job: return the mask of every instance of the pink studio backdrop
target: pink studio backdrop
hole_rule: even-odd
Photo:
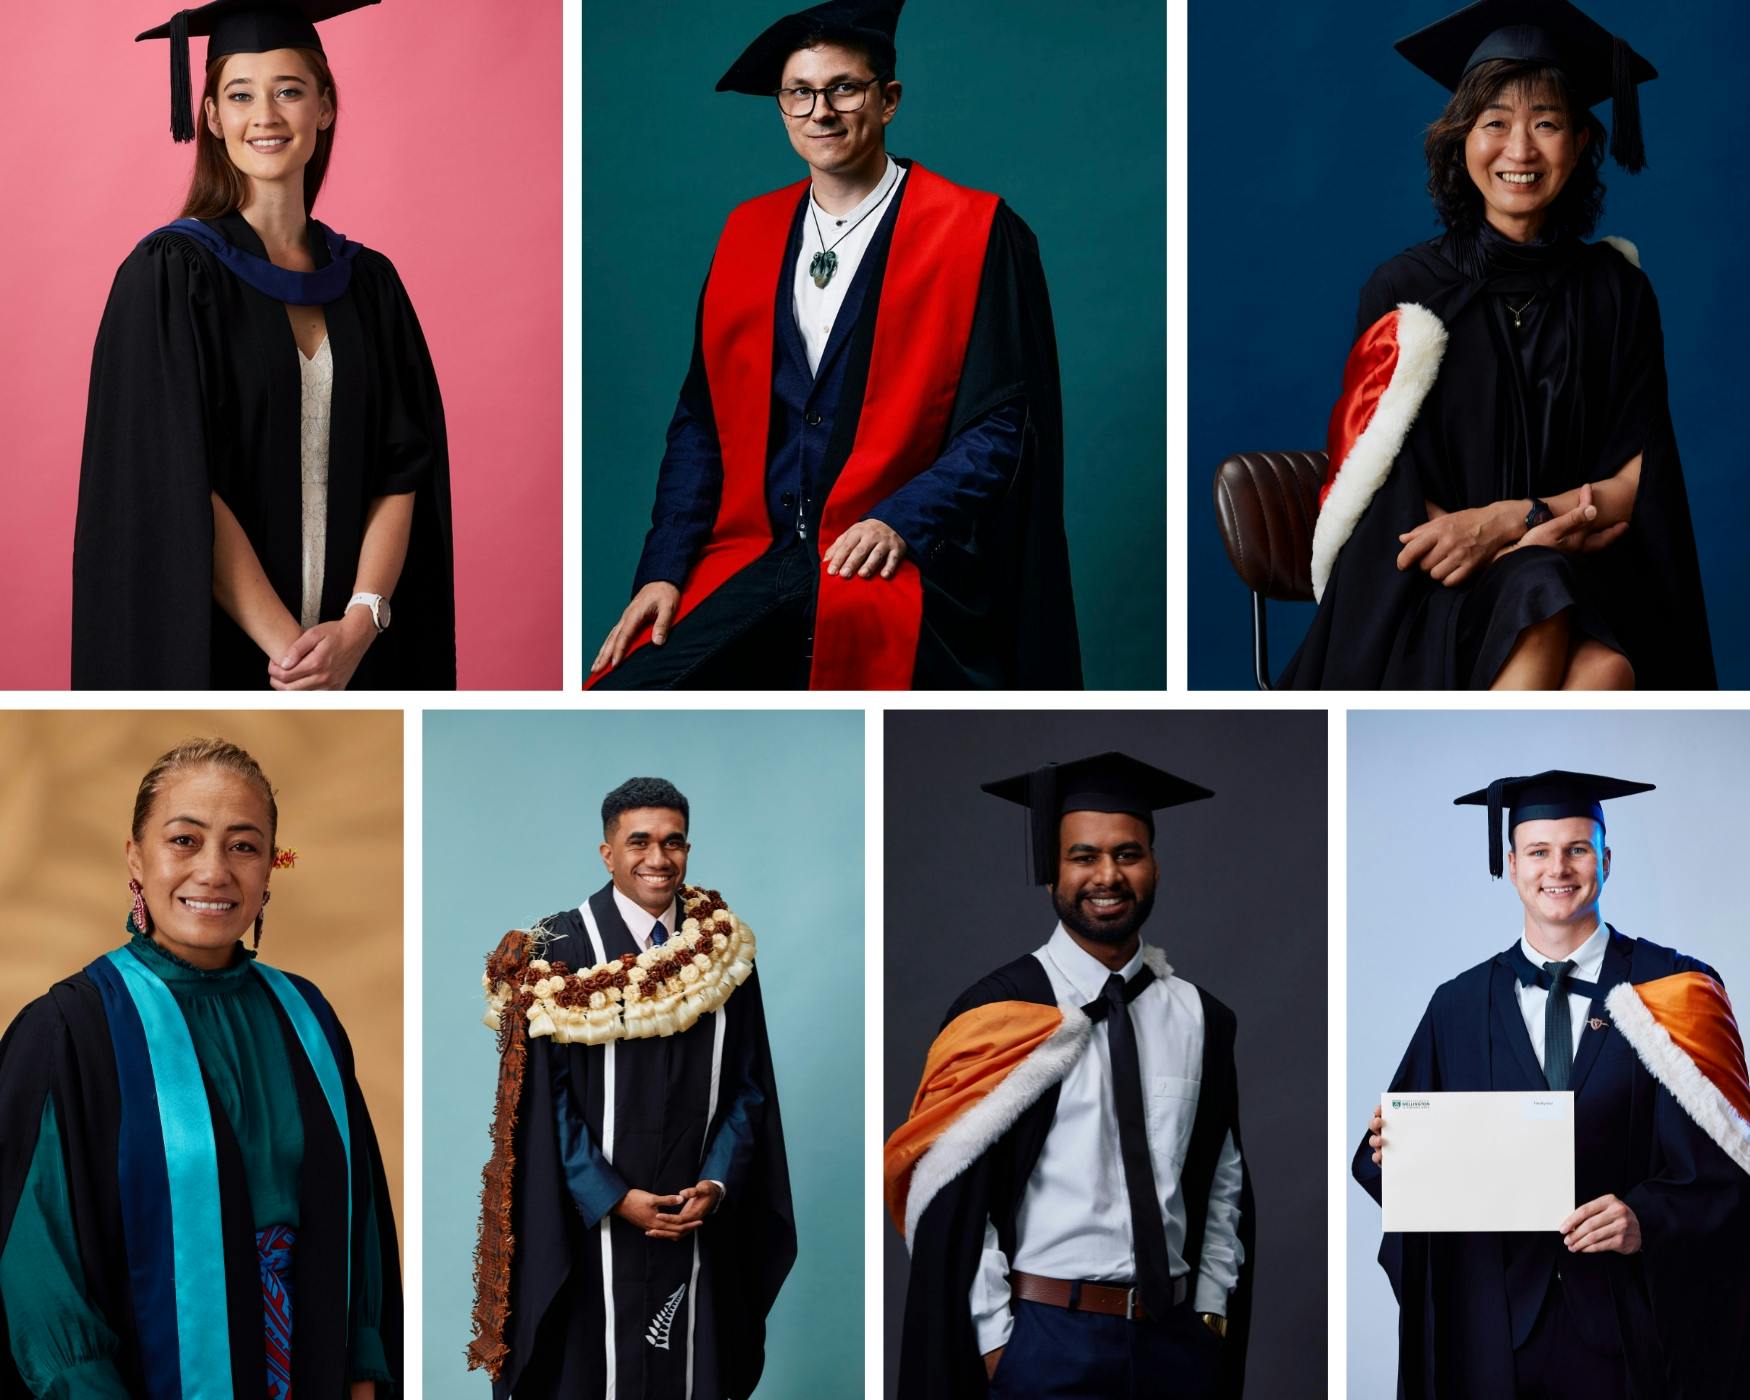
[[[451,453],[460,685],[470,689],[557,689],[561,684],[562,65],[560,0],[387,0],[322,26],[341,101],[334,155],[315,214],[327,224],[393,259],[421,320],[443,392]],[[65,0],[60,4],[12,7],[8,126],[0,161],[7,212],[0,229],[0,583],[0,690],[66,688],[70,678],[71,556],[91,349],[115,270],[142,235],[177,216],[194,149],[170,140],[167,44],[132,42],[133,35],[169,18],[176,0]],[[205,39],[190,42],[196,93],[204,67]]]

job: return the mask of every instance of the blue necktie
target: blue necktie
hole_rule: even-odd
[[[1569,975],[1576,965],[1573,961],[1544,962],[1543,967],[1550,976],[1545,1018],[1544,1070],[1547,1083],[1551,1090],[1565,1090],[1569,1086],[1573,1057],[1573,1044],[1569,995],[1570,988]]]
[[[665,926],[662,921],[658,920],[655,925],[650,936],[651,947],[660,946],[666,943],[668,936]]]

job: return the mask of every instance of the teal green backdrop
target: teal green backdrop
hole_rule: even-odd
[[[962,184],[999,193],[1037,234],[1055,315],[1064,397],[1067,526],[1088,687],[1144,688],[1165,686],[1165,7],[1156,0],[1108,0],[1095,10],[1047,0],[912,0],[897,31],[902,104],[889,130],[889,149]],[[583,6],[583,640],[586,665],[624,606],[648,522],[666,429],[689,361],[697,300],[724,217],[740,201],[802,178],[807,170],[790,149],[775,102],[712,90],[747,43],[784,11],[784,0],[650,0]]]
[[[424,911],[423,930],[424,1394],[432,1400],[490,1396],[484,1373],[465,1371],[463,1350],[470,1333],[472,1254],[497,1070],[495,1038],[481,1023],[483,960],[505,931],[583,901],[607,879],[598,855],[600,798],[629,776],[667,776],[688,797],[692,812],[688,881],[717,889],[754,930],[792,1179],[800,1254],[771,1314],[760,1400],[836,1400],[863,1395],[863,1071],[863,717],[861,711],[662,713],[427,712],[424,724]]]

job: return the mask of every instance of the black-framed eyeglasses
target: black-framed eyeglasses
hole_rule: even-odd
[[[824,96],[830,109],[835,112],[846,113],[857,111],[865,104],[868,89],[884,80],[879,77],[861,81],[845,80],[823,88],[801,86],[780,88],[775,94],[780,108],[787,117],[806,118],[814,114],[818,97]]]

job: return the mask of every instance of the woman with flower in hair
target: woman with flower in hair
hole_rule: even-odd
[[[278,814],[273,788],[249,753],[221,739],[190,741],[161,756],[140,782],[127,848],[127,942],[59,983],[21,1012],[0,1044],[0,1303],[8,1349],[0,1364],[0,1393],[88,1397],[225,1395],[265,1397],[385,1394],[400,1376],[400,1289],[393,1217],[368,1113],[354,1077],[350,1044],[327,1002],[311,983],[263,964],[241,938],[260,944],[273,874],[294,859],[276,846]]]
[[[78,688],[453,689],[456,673],[447,447],[441,395],[417,316],[390,260],[314,220],[313,211],[334,151],[339,91],[314,24],[376,0],[213,0],[137,37],[170,41],[172,135],[195,144],[195,166],[180,218],[141,239],[117,272],[94,348],[74,547],[72,684]],[[191,107],[188,43],[201,34],[209,38],[200,105]]]
[[[1321,606],[1281,684],[1303,688],[1698,689],[1716,685],[1696,547],[1670,412],[1658,304],[1633,244],[1611,237],[1591,243],[1603,204],[1604,127],[1590,108],[1612,98],[1611,155],[1631,173],[1644,165],[1637,86],[1657,76],[1652,64],[1565,0],[1481,0],[1399,42],[1398,51],[1453,94],[1425,137],[1429,190],[1446,233],[1384,262],[1362,290],[1354,345],[1328,433],[1329,465],[1313,535],[1311,578]]]

